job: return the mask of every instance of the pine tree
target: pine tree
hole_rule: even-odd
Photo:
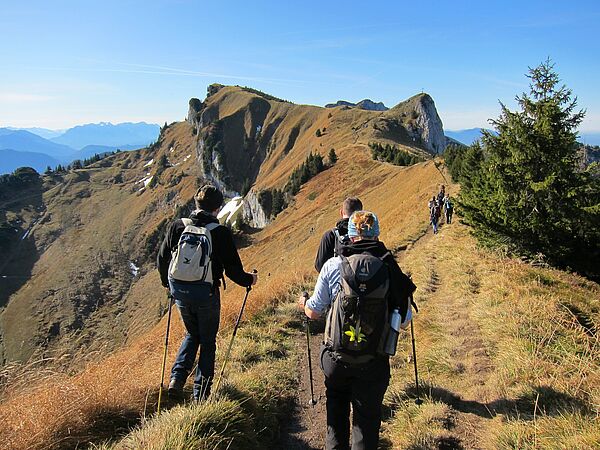
[[[530,92],[516,97],[519,111],[511,111],[502,103],[500,118],[490,121],[499,134],[483,131],[482,146],[472,145],[464,155],[460,170],[462,187],[459,201],[464,219],[475,226],[478,231],[489,235],[495,239],[508,239],[530,253],[542,253],[559,264],[576,264],[582,251],[589,256],[598,250],[598,233],[592,225],[594,206],[600,203],[598,196],[598,182],[577,168],[577,128],[586,113],[576,110],[577,100],[566,86],[562,85],[552,63],[548,60],[539,66],[529,70]]]
[[[334,148],[331,148],[328,155],[328,161],[330,166],[334,165],[337,162],[338,158]]]

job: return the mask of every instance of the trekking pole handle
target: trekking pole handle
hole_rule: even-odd
[[[252,289],[252,285],[246,287],[246,291],[248,292]],[[253,274],[257,274],[258,273],[257,269],[253,269],[251,273]]]

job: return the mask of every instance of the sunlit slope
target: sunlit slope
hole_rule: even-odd
[[[143,315],[147,324],[157,320],[159,312],[156,292],[129,288],[141,281],[144,270],[134,277],[130,261],[140,267],[150,262],[152,249],[148,247],[161,221],[172,216],[177,205],[190,199],[196,187],[197,166],[190,128],[183,122],[164,132],[162,144],[153,149],[117,154],[86,168],[65,174],[63,182],[43,194],[45,209],[27,238],[36,245],[36,259],[30,278],[11,298],[0,319],[6,360],[27,360],[35,351],[48,350],[46,358],[83,347],[89,351],[106,346],[117,346],[127,339],[131,325]],[[164,154],[174,166],[165,169],[154,188],[144,188],[143,179],[156,172],[157,160]],[[171,182],[182,175],[181,179],[171,187]]]
[[[249,297],[247,314],[251,315],[284,296],[293,282],[315,275],[313,266],[314,256],[321,234],[334,225],[338,218],[339,203],[349,194],[360,196],[366,207],[378,213],[381,219],[382,239],[391,246],[396,246],[421,234],[427,225],[426,199],[443,179],[432,161],[407,168],[401,168],[372,161],[366,147],[341,148],[338,163],[303,186],[294,203],[264,230],[252,236],[253,244],[240,252],[247,269],[259,269],[260,281]],[[92,365],[80,375],[46,380],[37,388],[22,394],[15,393],[0,406],[0,417],[7,426],[0,432],[3,442],[12,443],[12,448],[43,448],[43,443],[57,440],[71,429],[87,433],[95,420],[106,414],[129,417],[140,413],[147,402],[155,402],[165,324],[164,320],[146,334],[100,363]],[[137,282],[129,294],[141,303],[136,314],[157,314],[143,309],[148,302],[143,295],[158,301],[166,295],[153,271]],[[238,311],[244,291],[230,282],[222,298],[224,327],[232,323]],[[180,320],[173,320],[169,364],[173,361],[182,332]],[[120,323],[113,321],[116,330]]]

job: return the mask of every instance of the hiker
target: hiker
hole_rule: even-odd
[[[437,202],[439,207],[441,208],[443,205],[444,198],[446,194],[445,193],[445,185],[440,185],[440,190],[438,194],[437,195]]]
[[[431,212],[431,210],[437,203],[437,197],[434,195],[431,200],[429,200],[428,204],[428,208]]]
[[[436,200],[434,196],[434,199],[432,199],[432,205],[430,209],[430,222],[432,225],[433,230],[434,234],[437,234],[438,230],[438,223],[440,215],[440,208],[437,202],[437,198]]]
[[[375,213],[357,210],[350,218],[348,224],[349,244],[342,247],[341,254],[328,260],[324,265],[318,277],[313,295],[307,301],[304,296],[299,299],[298,306],[311,319],[319,318],[331,306],[327,315],[325,335],[321,353],[321,367],[325,375],[327,420],[326,449],[349,449],[350,431],[350,405],[353,411],[352,450],[377,449],[383,397],[389,383],[390,375],[389,356],[383,353],[383,345],[388,335],[390,313],[397,311],[405,327],[410,321],[409,299],[416,288],[410,279],[403,273],[392,255],[379,239],[379,224]]]
[[[199,401],[209,396],[214,374],[216,340],[220,319],[220,295],[219,288],[222,280],[225,288],[223,272],[238,285],[246,287],[256,284],[258,274],[245,272],[233,240],[232,232],[226,227],[220,225],[216,217],[223,203],[223,194],[213,185],[205,185],[198,190],[194,198],[196,207],[188,219],[178,219],[171,223],[167,230],[157,258],[157,264],[163,286],[167,287],[173,296],[177,305],[187,333],[184,338],[171,371],[170,382],[168,389],[169,394],[178,397],[182,397],[184,384],[193,367],[199,347],[200,353],[194,381],[193,400]],[[199,273],[190,273],[190,267],[194,267],[194,271]]]
[[[448,193],[444,198],[444,211],[446,222],[447,224],[451,224],[453,212],[453,206]]]
[[[339,254],[339,250],[341,246],[349,242],[347,235],[348,229],[348,221],[350,216],[356,211],[362,210],[363,206],[361,200],[355,197],[349,197],[344,200],[339,212],[342,218],[336,224],[334,228],[325,232],[321,239],[320,245],[315,260],[315,268],[319,273],[327,260]]]

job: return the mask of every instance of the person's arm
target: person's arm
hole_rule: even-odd
[[[176,244],[174,246],[174,235],[178,229],[177,225],[178,221],[174,221],[167,227],[164,238],[160,247],[157,257],[157,266],[160,276],[162,285],[165,287],[169,287],[168,278],[168,271],[172,256],[172,250]]]
[[[328,308],[337,292],[337,287],[340,283],[339,262],[336,257],[335,259],[329,259],[323,267],[317,279],[314,291],[311,297],[307,300],[302,297],[299,301],[299,306],[302,306],[306,315],[311,319],[315,319],[321,316]]]
[[[244,287],[248,287],[255,283],[255,275],[245,272],[230,230],[223,226],[219,226],[211,232],[213,235],[213,257],[220,261],[228,277],[237,284]]]
[[[327,260],[333,257],[334,253],[335,243],[335,235],[331,229],[322,236],[318,251],[315,260],[315,269],[320,273],[322,269]]]
[[[407,275],[403,273],[394,257],[390,254],[385,260],[390,272],[390,278],[391,302],[393,308],[398,308],[402,318],[403,324],[408,318],[408,312],[410,304],[410,299],[416,287],[412,281]]]

